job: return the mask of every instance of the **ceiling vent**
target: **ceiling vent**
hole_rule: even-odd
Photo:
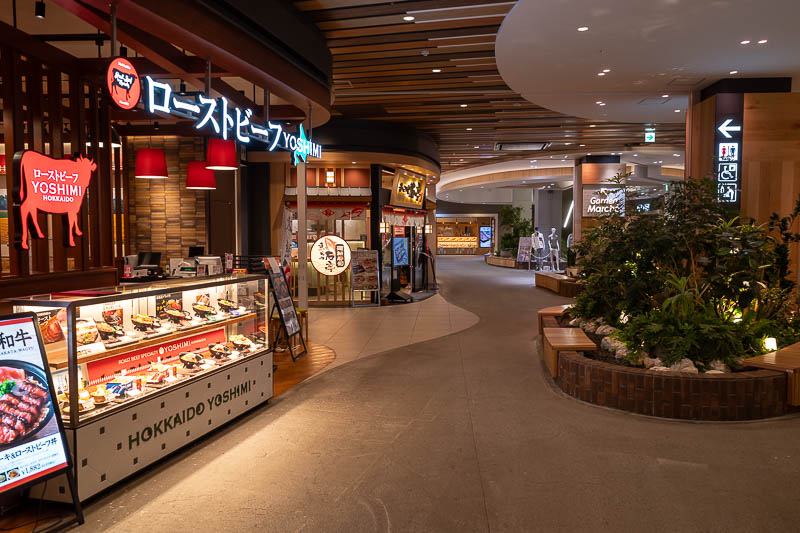
[[[519,151],[542,151],[549,147],[551,143],[547,142],[539,142],[535,143],[495,143],[494,147],[494,151],[502,152]]]
[[[667,85],[671,87],[695,87],[704,82],[706,78],[698,77],[679,76],[671,80]]]

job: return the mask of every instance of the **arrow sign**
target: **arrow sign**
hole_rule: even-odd
[[[733,120],[729,118],[720,125],[718,129],[727,139],[732,137],[728,132],[741,132],[741,126],[729,126]]]

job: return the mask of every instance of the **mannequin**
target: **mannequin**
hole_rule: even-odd
[[[532,250],[537,266],[537,270],[541,270],[542,266],[542,262],[544,258],[545,252],[545,239],[544,235],[540,232],[538,227],[534,227],[534,232],[531,236],[532,246]]]
[[[556,232],[556,228],[551,228],[551,232],[548,238],[548,242],[550,250],[549,253],[549,257],[550,267],[552,271],[556,271],[559,269],[560,245],[560,240]]]

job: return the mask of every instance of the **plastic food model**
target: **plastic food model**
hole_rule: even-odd
[[[230,355],[231,351],[227,345],[219,343],[211,343],[208,347],[211,356],[217,359],[220,359]]]
[[[228,300],[221,299],[217,301],[218,306],[225,312],[229,312],[236,309],[237,305],[233,302]]]
[[[191,306],[195,312],[199,317],[203,318],[216,313],[215,308],[209,305],[200,303],[196,303]]]
[[[156,319],[148,315],[140,314],[135,314],[131,316],[131,321],[136,329],[142,331],[146,331],[149,329],[154,329],[160,327],[160,322]]]
[[[252,341],[246,337],[242,335],[230,335],[229,341],[233,344],[236,349],[240,350],[244,350],[249,349],[252,345]]]
[[[203,362],[203,358],[201,354],[192,352],[185,352],[180,354],[180,360],[184,368],[189,369],[194,369],[198,367]]]

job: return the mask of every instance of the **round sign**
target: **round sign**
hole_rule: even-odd
[[[123,57],[117,57],[110,62],[107,72],[107,86],[112,100],[118,107],[128,110],[133,108],[138,104],[140,96],[141,90],[140,80],[137,72],[129,60]]]
[[[351,251],[348,244],[338,236],[332,235],[320,237],[313,245],[310,252],[312,265],[320,274],[328,276],[333,276],[343,273],[348,267],[351,260]]]

